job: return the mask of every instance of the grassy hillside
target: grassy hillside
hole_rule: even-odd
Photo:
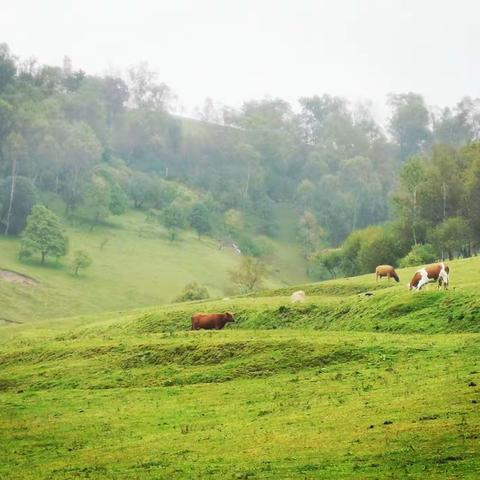
[[[0,338],[0,453],[0,479],[97,479],[238,478],[242,479],[291,478],[472,478],[480,477],[480,333],[479,258],[451,262],[451,291],[408,292],[404,286],[414,269],[400,270],[401,284],[375,283],[372,275],[304,286],[308,301],[302,305],[289,304],[290,289],[280,289],[249,297],[138,309],[121,314],[93,315],[2,327]],[[228,310],[236,311],[239,321],[220,332],[188,332],[190,314],[196,310]]]
[[[213,297],[222,297],[229,282],[227,271],[237,265],[238,257],[231,249],[218,250],[217,244],[209,238],[199,240],[193,232],[184,232],[176,242],[170,242],[162,230],[155,232],[144,223],[144,214],[132,212],[127,215],[114,219],[112,224],[95,228],[92,233],[80,226],[68,228],[71,252],[81,248],[89,251],[94,260],[93,265],[79,277],[74,277],[68,267],[68,259],[59,264],[53,262],[44,267],[34,261],[27,264],[17,260],[18,240],[0,237],[0,269],[9,269],[26,274],[38,280],[38,285],[32,286],[16,285],[0,280],[0,317],[24,322],[42,318],[63,317],[85,313],[124,309],[170,302],[178,295],[186,283],[194,281],[206,285]],[[305,281],[305,269],[297,248],[285,243],[277,243],[277,256],[282,259],[272,270],[267,282],[268,286],[281,286]],[[101,249],[102,241],[107,240],[106,245]]]

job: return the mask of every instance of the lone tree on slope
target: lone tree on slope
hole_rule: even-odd
[[[34,252],[39,252],[41,256],[41,263],[44,264],[47,256],[61,257],[67,254],[68,240],[64,233],[59,219],[51,210],[40,204],[36,204],[27,218],[27,223],[21,243],[21,253],[23,257]]]
[[[72,262],[72,267],[75,276],[78,276],[80,269],[85,269],[89,267],[92,263],[92,259],[90,255],[84,250],[79,250],[74,253],[74,256]]]

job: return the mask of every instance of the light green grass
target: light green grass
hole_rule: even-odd
[[[27,274],[38,280],[39,284],[35,286],[12,285],[0,279],[0,317],[25,322],[45,318],[73,316],[85,313],[124,309],[170,302],[176,297],[187,283],[195,281],[206,286],[213,297],[222,297],[230,282],[227,272],[238,264],[238,256],[228,249],[218,250],[216,242],[209,238],[198,239],[194,232],[183,232],[177,242],[170,242],[163,231],[156,235],[145,231],[144,214],[132,212],[127,215],[113,219],[111,226],[99,226],[91,232],[79,226],[67,228],[70,239],[70,250],[85,249],[90,253],[94,261],[91,267],[78,277],[73,276],[68,267],[68,258],[57,264],[54,260],[43,267],[35,261],[27,263],[18,261],[18,240],[0,237],[0,268],[9,269]],[[277,255],[283,259],[272,271],[265,284],[271,287],[305,281],[305,272],[297,248],[286,244],[278,244]],[[106,238],[110,239],[104,248],[100,249],[101,242]]]
[[[290,305],[289,295],[295,287],[265,292],[255,296],[135,309],[124,313],[95,314],[2,327],[0,341],[0,479],[200,479],[339,479],[362,478],[475,479],[480,477],[480,325],[479,258],[451,262],[451,291],[407,292],[405,285],[414,269],[400,270],[401,284],[375,283],[373,275],[301,286],[308,293],[305,305]],[[237,312],[238,322],[219,332],[189,332],[189,317],[194,310],[221,311],[229,309]]]

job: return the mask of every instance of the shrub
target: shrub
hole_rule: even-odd
[[[414,266],[431,263],[435,261],[437,257],[435,253],[434,248],[429,244],[418,244],[414,245],[408,254],[400,260],[400,266],[405,267]]]
[[[198,300],[206,299],[210,297],[209,293],[206,287],[200,286],[197,282],[193,282],[186,285],[185,286],[181,294],[176,298],[175,302],[182,302]]]
[[[268,237],[264,236],[251,236],[247,234],[239,234],[235,239],[240,249],[244,255],[260,258],[270,257],[274,252],[274,244]]]
[[[312,267],[310,273],[316,276],[321,278],[322,272],[326,270],[331,278],[336,278],[339,273],[341,273],[341,267],[343,259],[343,253],[341,249],[331,249],[329,250],[325,250],[318,252],[312,256],[310,260]]]

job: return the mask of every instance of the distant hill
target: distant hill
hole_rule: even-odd
[[[69,227],[67,232],[70,238],[70,250],[84,249],[90,253],[93,259],[93,265],[78,277],[72,276],[67,259],[58,264],[53,261],[44,266],[32,261],[28,263],[18,261],[18,250],[19,240],[0,237],[0,268],[22,273],[39,281],[34,285],[22,285],[0,278],[0,317],[23,322],[45,318],[73,316],[81,314],[133,308],[171,302],[188,282],[196,282],[207,287],[212,297],[223,297],[229,284],[228,271],[237,265],[239,257],[232,248],[219,249],[216,241],[209,237],[198,239],[195,233],[188,231],[182,232],[177,241],[171,243],[162,227],[152,227],[145,223],[145,214],[133,211],[126,215],[115,218],[111,224],[98,226],[91,232],[81,226]],[[298,283],[306,280],[305,266],[296,246],[285,242],[275,242],[275,252],[270,274],[265,285],[272,287]]]

